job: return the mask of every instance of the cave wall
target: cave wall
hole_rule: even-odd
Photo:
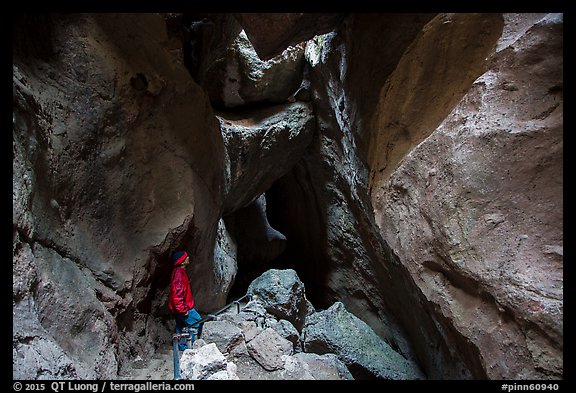
[[[563,68],[562,14],[504,15],[505,28],[487,70],[478,77],[465,95],[428,138],[403,158],[388,179],[373,180],[372,196],[377,222],[383,236],[409,271],[425,302],[438,324],[465,338],[467,347],[475,348],[479,368],[474,375],[484,372],[489,379],[535,379],[562,378],[563,372]],[[379,138],[388,139],[388,129],[381,125]]]
[[[199,86],[210,70],[198,63],[198,76],[190,68],[192,54],[223,63],[255,57],[255,51],[245,41],[241,48],[234,44],[235,23],[227,17],[189,17],[189,21],[203,20],[212,30],[196,36],[199,47],[186,47],[181,39],[191,39],[192,33],[177,27],[183,16],[171,14],[22,14],[14,17],[13,74],[13,310],[13,373],[15,378],[115,378],[135,359],[148,357],[160,346],[169,345],[173,323],[167,304],[171,268],[170,255],[176,248],[188,251],[192,261],[188,269],[197,309],[203,314],[224,306],[238,270],[236,239],[232,238],[222,216],[248,206],[299,160],[315,129],[310,104],[286,100],[297,86],[281,89],[283,81],[256,83],[250,92],[253,103],[270,102],[269,89],[275,92],[274,106],[215,115],[209,93],[214,86]],[[255,62],[259,68],[301,80],[301,67],[283,67],[275,60]],[[257,170],[265,161],[268,171]],[[229,50],[242,52],[230,55]]]
[[[22,15],[14,19],[13,86],[14,123],[13,128],[13,235],[14,309],[23,311],[13,315],[14,378],[114,378],[123,359],[149,351],[169,337],[156,319],[166,312],[166,288],[170,271],[169,254],[176,247],[186,248],[192,255],[191,272],[213,270],[212,252],[223,201],[224,143],[206,95],[192,80],[182,63],[181,42],[168,35],[164,19],[156,14]],[[191,275],[199,309],[215,307],[221,285],[212,274]],[[27,358],[41,358],[47,364],[58,358],[62,367],[31,366]],[[26,326],[35,319],[40,323],[30,331]]]

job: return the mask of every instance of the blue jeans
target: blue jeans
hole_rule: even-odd
[[[176,333],[181,335],[183,327],[189,327],[196,322],[200,321],[202,319],[199,313],[198,313],[194,308],[188,311],[188,316],[186,317],[182,314],[175,314],[176,328]],[[181,339],[179,343],[179,350],[184,351],[187,347],[185,339]],[[198,331],[198,336],[200,336],[202,327],[201,325],[199,326],[197,325],[193,328]],[[191,339],[191,345],[194,341],[195,337],[192,331],[190,335]]]

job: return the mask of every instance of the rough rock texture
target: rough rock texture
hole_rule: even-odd
[[[478,78],[463,99],[430,137],[409,154],[387,182],[375,183],[374,204],[377,221],[383,234],[410,272],[435,320],[446,334],[445,340],[455,348],[467,348],[478,360],[469,366],[474,376],[498,379],[528,379],[561,378],[563,373],[563,58],[563,24],[561,15],[506,16],[507,26],[488,71]]]
[[[216,320],[217,321],[209,321],[204,323],[202,331],[202,338],[204,341],[216,344],[219,350],[224,353],[229,352],[243,339],[243,333],[241,329],[231,322],[224,320],[220,321]]]
[[[217,235],[214,248],[214,265],[217,269],[214,269],[214,280],[219,289],[213,293],[213,304],[218,305],[224,305],[232,287],[235,281],[238,268],[238,255],[236,242],[231,236],[226,226],[224,219],[219,219],[218,224]]]
[[[291,269],[280,270],[276,269],[269,269],[251,283],[248,288],[248,292],[264,305],[266,311],[278,318],[286,320],[290,322],[300,331],[307,313],[307,306],[304,286],[302,282],[295,271]]]
[[[220,376],[212,377],[216,374],[223,371],[227,374],[228,364],[224,355],[220,352],[215,343],[209,343],[209,344],[201,346],[195,349],[188,349],[184,351],[180,359],[180,372],[183,379],[201,380],[204,379],[227,379]]]
[[[298,365],[303,369],[311,374],[315,380],[350,380],[354,379],[352,375],[348,370],[343,362],[339,359],[337,355],[330,353],[320,355],[315,353],[302,353],[295,354],[293,358],[299,361]]]
[[[371,169],[370,184],[381,184],[396,167],[401,159],[415,146],[429,135],[442,121],[470,87],[473,81],[484,71],[502,31],[503,23],[502,15],[496,14],[457,14],[440,14],[426,24],[410,46],[406,49],[393,72],[389,75],[376,100],[377,112],[369,126],[372,130],[367,157]]]
[[[293,354],[293,346],[291,342],[280,336],[273,328],[267,328],[256,336],[256,337],[247,344],[248,351],[250,354],[265,370],[270,371],[277,370],[283,368],[284,362],[283,356]]]
[[[13,246],[14,292],[14,307],[26,304],[48,334],[74,364],[74,369],[61,372],[65,356],[41,373],[70,377],[77,375],[92,378],[114,378],[123,360],[137,352],[152,351],[154,345],[165,340],[165,329],[155,318],[166,306],[170,253],[175,246],[189,250],[194,262],[190,270],[198,308],[213,309],[211,302],[222,287],[215,278],[212,255],[217,225],[223,202],[224,180],[224,146],[217,122],[202,91],[191,80],[180,59],[172,54],[163,18],[155,14],[57,15],[27,15],[16,16],[13,57],[13,225],[14,235]],[[17,369],[31,341],[14,334],[14,364]],[[14,330],[21,331],[21,320],[16,319]],[[53,359],[52,350],[47,349],[45,359]],[[31,367],[29,378],[39,372]]]
[[[309,74],[319,133],[305,157],[292,172],[277,182],[267,194],[270,223],[290,239],[285,257],[286,264],[296,269],[308,287],[310,299],[316,303],[339,299],[372,327],[390,344],[408,358],[419,362],[429,378],[466,379],[516,375],[507,371],[508,365],[487,364],[488,348],[482,354],[460,327],[455,327],[435,303],[429,304],[430,296],[422,295],[427,287],[402,264],[403,255],[420,261],[421,256],[402,245],[423,230],[415,222],[425,223],[440,215],[423,208],[431,199],[408,200],[398,193],[399,202],[367,200],[365,185],[374,193],[379,186],[378,179],[385,150],[397,147],[406,154],[435,129],[473,86],[474,80],[482,75],[492,63],[496,50],[504,45],[498,39],[502,35],[507,42],[512,42],[516,33],[526,31],[537,15],[400,15],[351,15],[335,33],[317,37],[309,43],[306,51],[311,67]],[[388,204],[393,202],[416,211],[405,221],[401,210],[387,214]],[[538,350],[540,358],[552,363],[562,357],[555,348],[548,353]],[[378,228],[367,212],[377,205],[376,213],[388,219]],[[550,94],[527,92],[535,97],[561,95],[562,88],[552,86]],[[403,124],[404,113],[413,113],[405,120],[405,141],[393,131]],[[464,219],[439,208],[455,227]],[[450,249],[450,243],[440,246],[430,234],[428,244],[441,249]],[[502,115],[508,124],[517,115],[503,108]],[[546,251],[554,253],[560,250],[557,241],[547,244]],[[553,205],[560,211],[560,188],[556,188]],[[541,233],[549,227],[534,222],[534,231]],[[404,90],[400,81],[409,75],[406,83],[419,82]],[[546,104],[536,115],[544,115],[554,105]],[[497,329],[482,334],[498,340]],[[459,162],[458,167],[464,168],[476,155]],[[434,89],[435,83],[449,76],[451,80]],[[554,376],[554,372],[545,371],[533,375]],[[540,57],[534,55],[524,60],[529,64]],[[519,180],[529,185],[530,177],[519,176]],[[514,194],[510,193],[500,202],[505,205]],[[548,50],[558,53],[553,39]],[[557,169],[553,178],[561,179],[561,170]],[[537,348],[529,340],[524,349]],[[390,159],[390,165],[396,166],[401,160]],[[361,39],[376,36],[383,38],[371,41]],[[555,152],[559,149],[558,142],[551,142]],[[466,64],[470,65],[470,73],[462,71]],[[514,84],[505,83],[504,88],[514,89]],[[392,117],[382,123],[383,115]],[[371,169],[375,171],[370,178],[367,172]],[[398,176],[398,182],[409,181]],[[483,40],[476,39],[481,31]],[[423,243],[418,251],[425,251]]]
[[[416,364],[406,359],[390,347],[386,342],[376,335],[368,325],[352,314],[347,311],[341,302],[336,302],[327,310],[315,313],[306,319],[306,323],[302,332],[303,340],[303,348],[305,352],[324,353],[334,353],[345,363],[355,379],[377,378],[382,379],[424,379],[424,376]]]
[[[372,208],[367,189],[368,174],[361,136],[366,135],[364,114],[369,103],[363,100],[372,97],[371,89],[378,89],[377,81],[385,83],[380,71],[394,69],[394,63],[412,42],[400,33],[390,34],[386,27],[390,23],[413,40],[431,16],[353,15],[346,19],[337,32],[318,37],[308,43],[306,54],[311,67],[308,72],[317,125],[317,133],[304,157],[289,174],[278,180],[266,194],[270,223],[289,238],[287,249],[282,258],[283,263],[297,271],[308,289],[308,294],[313,304],[325,309],[336,301],[342,301],[348,310],[361,317],[394,348],[410,359],[414,359],[413,349],[390,307],[405,309],[419,306],[406,300],[411,290],[404,285],[402,273],[397,274],[389,262],[390,250],[382,240],[372,216]],[[370,45],[356,37],[383,37],[378,40],[371,39]],[[367,68],[359,67],[356,57],[366,60]],[[375,56],[375,53],[383,53],[390,56]]]
[[[326,379],[333,380],[354,379],[346,365],[340,358],[341,354],[337,354],[325,345],[310,345],[311,350],[319,349],[323,353],[303,353],[300,344],[303,340],[296,328],[288,321],[277,317],[265,310],[265,304],[260,297],[255,297],[239,309],[231,308],[218,315],[216,320],[208,322],[204,325],[202,337],[195,341],[192,351],[186,350],[184,364],[181,368],[187,370],[187,375],[197,379],[232,379],[229,374],[223,372],[225,364],[234,371],[233,378],[252,380],[303,380]],[[366,351],[359,347],[354,350],[354,346],[375,339],[375,333],[364,324],[354,340],[350,340],[346,346],[350,353]],[[351,314],[345,317],[331,320],[333,330],[339,332],[353,325],[360,326]],[[199,358],[199,348],[207,345],[214,347],[204,350],[206,359]],[[276,283],[271,280],[267,280],[268,292],[274,292]],[[310,311],[306,317],[315,320],[315,311]],[[317,319],[323,320],[324,311]]]
[[[226,149],[225,209],[224,214],[230,213],[248,205],[269,188],[274,181],[289,171],[302,156],[310,142],[314,131],[314,124],[311,106],[306,103],[297,102],[289,104],[279,105],[258,110],[245,111],[230,113],[217,113]]]
[[[184,62],[190,74],[200,86],[206,87],[206,76],[210,74],[215,64],[221,63],[227,52],[242,30],[242,26],[237,21],[232,14],[226,13],[183,13],[179,18],[181,23],[174,29],[180,32]]]
[[[243,30],[228,48],[221,58],[213,62],[203,75],[202,85],[206,91],[212,103],[217,107],[232,108],[256,103],[261,104],[276,104],[285,102],[299,87],[302,79],[304,63],[304,44],[286,48],[282,53],[266,61],[260,60]]]
[[[263,60],[270,59],[280,54],[288,47],[310,39],[316,35],[326,33],[336,28],[344,16],[344,14],[339,14],[287,13],[238,13],[234,15],[242,26],[259,56]]]

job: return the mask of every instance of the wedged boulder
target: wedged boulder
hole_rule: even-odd
[[[284,319],[292,323],[297,330],[301,331],[308,309],[304,285],[294,270],[290,269],[281,270],[277,269],[270,269],[254,280],[248,287],[248,292],[257,297],[258,301],[262,303],[266,311],[280,319]]]
[[[288,355],[292,355],[293,351],[293,346],[291,342],[283,338],[272,328],[267,328],[247,344],[248,352],[265,370],[271,371],[283,368],[284,362],[283,356]]]
[[[304,44],[288,47],[283,52],[268,60],[260,60],[246,35],[243,30],[221,56],[206,67],[203,76],[202,85],[207,92],[211,102],[217,107],[232,108],[254,103],[277,104],[284,102],[298,89],[302,80],[305,61],[304,56]]]
[[[263,109],[230,113],[217,112],[217,118],[219,122],[226,150],[225,159],[225,190],[224,215],[228,214],[248,205],[269,188],[275,180],[287,173],[297,161],[301,158],[312,139],[315,125],[312,108],[309,103],[296,102],[288,104],[278,105]]]
[[[370,328],[366,323],[347,311],[341,302],[336,302],[329,309],[318,312],[308,317],[302,333],[304,351],[320,354],[329,353],[334,353],[343,361],[356,379],[378,378],[383,379],[424,379],[425,377],[416,364],[408,360],[395,351]]]
[[[346,14],[338,13],[259,13],[236,13],[235,17],[243,27],[253,46],[261,59],[269,59],[279,54],[289,46],[294,45],[312,38],[316,35],[323,34],[336,28]]]

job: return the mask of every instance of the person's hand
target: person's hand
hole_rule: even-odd
[[[184,314],[184,317],[188,317],[189,312],[187,310]]]

